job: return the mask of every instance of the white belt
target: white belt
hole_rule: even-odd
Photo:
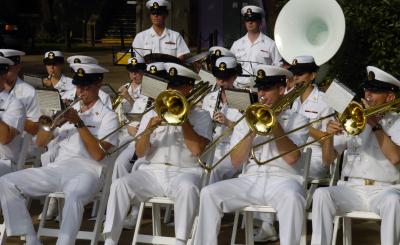
[[[396,182],[386,182],[369,179],[360,178],[356,177],[345,177],[345,181],[349,183],[351,183],[368,186],[385,186],[394,185],[398,183]]]

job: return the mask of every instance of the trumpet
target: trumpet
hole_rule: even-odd
[[[235,122],[230,125],[220,136],[210,143],[199,157],[198,160],[199,165],[203,168],[208,172],[212,171],[216,167],[233,151],[238,147],[241,142],[248,137],[254,132],[259,135],[266,135],[270,134],[277,122],[277,115],[291,105],[295,99],[299,96],[304,93],[308,86],[307,82],[300,82],[297,86],[288,93],[280,100],[276,104],[271,107],[269,107],[263,104],[263,99],[261,99],[261,102],[253,104],[247,107],[244,114]],[[250,129],[248,133],[234,146],[223,156],[216,162],[211,166],[203,161],[202,158],[207,154],[225,137],[233,131],[234,127],[240,123],[244,118]]]
[[[368,108],[364,109],[362,105],[358,102],[352,101],[342,113],[337,115],[339,121],[342,126],[344,131],[348,134],[354,136],[358,135],[363,132],[366,126],[367,118],[378,113],[381,113],[391,111],[395,111],[399,108],[395,107],[400,104],[400,98],[399,98],[381,105]],[[331,117],[337,114],[335,113],[329,115],[316,120],[292,130],[276,138],[270,139],[266,141],[260,143],[252,147],[252,155],[255,161],[259,165],[263,165],[275,160],[283,156],[304,148],[310,145],[333,136],[334,134],[330,133],[309,142],[289,151],[283,153],[265,161],[262,161],[256,158],[255,149],[263,145],[279,139],[284,137],[294,132],[309,126],[315,123],[330,117]]]
[[[39,128],[40,128],[45,131],[49,132],[54,130],[57,126],[62,126],[65,122],[60,125],[56,125],[56,124],[68,110],[69,110],[77,103],[81,101],[81,97],[80,99],[79,97],[73,101],[70,105],[63,110],[59,112],[59,113],[52,117],[50,117],[45,115],[41,115],[38,122],[39,124]]]
[[[122,95],[119,94],[115,96],[112,101],[112,110],[115,111],[115,110],[122,102],[124,98]],[[123,86],[127,89],[128,89],[130,85],[131,84],[128,84]]]
[[[156,99],[153,105],[147,109],[142,113],[143,115],[150,111],[154,109],[158,116],[162,118],[164,123],[168,125],[178,126],[182,124],[187,121],[191,108],[203,99],[211,90],[212,86],[207,82],[198,82],[195,86],[187,96],[182,95],[181,93],[175,90],[167,90],[159,94]],[[160,126],[160,124],[153,127],[145,130],[141,133],[137,135],[132,139],[123,144],[116,148],[111,151],[107,151],[102,145],[101,142],[117,132],[129,122],[128,122],[118,128],[101,139],[99,141],[99,146],[103,152],[107,155],[111,155],[118,151],[122,149],[126,146],[142,137],[144,135],[148,134],[153,131],[156,127]]]

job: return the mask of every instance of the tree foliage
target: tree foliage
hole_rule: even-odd
[[[384,70],[399,78],[400,76],[400,0],[383,0],[379,1],[373,0],[338,0],[346,18],[346,31],[344,40],[340,49],[330,62],[331,66],[330,77],[336,77],[354,89],[357,89],[362,81],[366,79],[366,66],[371,65],[375,66]],[[283,7],[287,0],[278,0],[277,7],[277,12]]]

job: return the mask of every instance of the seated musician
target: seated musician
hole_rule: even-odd
[[[72,64],[98,64],[98,60],[94,58],[89,56],[83,55],[75,55],[67,58],[67,62],[71,65]],[[110,109],[112,109],[112,102],[109,94],[108,94],[101,89],[100,89],[98,94],[100,99],[104,105],[105,105]],[[71,89],[73,90],[68,90],[67,92],[63,94],[62,98],[66,105],[67,105],[75,99],[77,94],[76,92],[76,88]]]
[[[126,107],[131,107],[128,112],[133,113],[142,113],[150,104],[149,97],[140,94],[141,90],[141,83],[142,77],[144,73],[136,69],[140,68],[135,68],[133,64],[128,65],[129,75],[132,80],[131,84],[135,84],[129,87],[135,90],[129,89],[130,92],[123,97],[128,96],[134,100],[133,105]],[[112,177],[113,181],[126,175],[131,172],[136,161],[137,157],[135,154],[135,142],[131,142],[125,149],[121,151],[117,158],[115,162],[114,169]],[[146,72],[154,76],[165,78],[166,73],[163,62],[154,62],[147,65]],[[137,205],[133,205],[130,214],[125,218],[123,227],[126,229],[133,229],[136,223],[139,206]],[[127,131],[130,136],[135,136],[140,125],[140,121],[132,121],[127,127]],[[140,80],[136,79],[140,76]],[[143,64],[144,60],[142,63],[136,63],[139,64]],[[120,144],[124,143],[120,141]]]
[[[5,91],[6,75],[11,65],[15,64],[11,60],[0,56],[0,176],[17,169],[15,165],[21,146],[21,134],[23,133],[23,129],[25,117],[25,110],[21,102],[12,95]]]
[[[237,76],[241,74],[241,68],[237,63],[235,57],[221,57],[216,60],[212,69],[213,74],[216,78],[216,86],[218,90],[209,94],[204,98],[202,106],[205,110],[209,111],[214,121],[214,127],[213,138],[215,139],[220,135],[233,123],[241,117],[241,113],[237,109],[229,108],[228,107],[227,101],[225,93],[225,89],[230,89],[234,88],[233,84],[237,77]],[[232,178],[238,169],[233,168],[229,158],[227,158],[211,172],[210,183],[216,182],[220,180]],[[223,139],[221,141],[216,147],[214,157],[214,161],[218,161],[229,150],[230,134]]]
[[[296,170],[302,153],[298,150],[275,160],[268,164],[260,166],[249,156],[252,145],[266,140],[268,136],[257,136],[253,131],[247,138],[243,138],[250,130],[244,119],[235,128],[231,138],[231,148],[238,143],[238,147],[230,153],[231,161],[234,167],[246,164],[244,173],[237,178],[222,181],[209,185],[202,189],[200,197],[199,221],[193,244],[200,245],[206,244],[210,245],[218,243],[218,233],[223,213],[233,212],[249,205],[269,205],[276,209],[279,222],[279,228],[281,240],[280,244],[290,245],[299,244],[301,235],[305,203],[304,191],[301,184],[301,177]],[[285,92],[286,78],[292,74],[283,68],[265,65],[259,65],[253,69],[257,76],[255,82],[258,89],[258,96],[262,103],[268,106],[272,106],[282,98]],[[266,160],[290,150],[296,149],[297,145],[304,144],[308,134],[308,129],[303,129],[257,149],[256,153],[257,157]],[[286,109],[277,115],[278,121],[272,132],[273,137],[281,136],[285,132],[307,123],[308,120],[290,109]]]
[[[103,164],[102,160],[105,156],[99,145],[99,139],[118,127],[118,122],[115,113],[108,109],[99,99],[98,94],[105,69],[97,65],[77,64],[71,66],[75,73],[72,82],[76,85],[78,95],[81,99],[81,104],[77,103],[74,107],[65,113],[64,118],[67,122],[58,129],[51,131],[40,130],[37,136],[36,143],[40,146],[44,146],[54,137],[58,135],[60,147],[55,161],[51,164],[38,168],[31,168],[8,174],[0,178],[0,197],[7,233],[11,236],[26,236],[27,245],[41,244],[37,239],[30,215],[25,203],[26,196],[43,196],[53,192],[65,192],[65,201],[59,235],[57,244],[74,244],[80,225],[85,206],[101,187]],[[101,143],[105,150],[117,145],[117,138],[111,137]]]
[[[140,123],[138,134],[147,131],[136,143],[136,153],[139,158],[143,157],[144,163],[140,165],[138,170],[132,172],[128,175],[118,179],[112,183],[107,208],[104,231],[106,239],[105,244],[117,244],[121,233],[123,222],[130,208],[130,202],[145,201],[154,196],[167,196],[175,201],[174,209],[179,211],[175,212],[175,226],[176,244],[185,244],[198,208],[202,170],[197,163],[197,159],[211,138],[211,120],[209,113],[193,105],[187,120],[180,126],[164,125],[156,127],[163,121],[154,110],[144,115]],[[193,88],[194,81],[199,79],[198,75],[184,66],[171,63],[165,63],[169,89],[174,89],[185,95]]]
[[[21,56],[25,56],[25,53],[21,51],[10,49],[0,49],[0,55],[13,61],[15,65],[11,65],[8,71],[5,86],[5,90],[9,93],[16,97],[22,103],[25,108],[26,112],[26,119],[24,125],[24,130],[30,134],[35,136],[39,129],[38,120],[40,116],[40,110],[37,97],[37,94],[34,88],[19,77],[20,72],[22,67],[21,62]]]
[[[368,117],[366,126],[362,133],[357,136],[347,135],[338,121],[329,121],[327,128],[327,133],[334,133],[334,137],[330,137],[322,142],[322,155],[325,162],[332,163],[343,151],[347,149],[342,170],[342,179],[336,186],[317,189],[313,196],[312,221],[313,225],[312,244],[331,244],[334,216],[353,211],[365,211],[377,213],[382,218],[381,227],[381,244],[386,245],[400,244],[400,192],[399,188],[400,180],[399,164],[400,160],[400,121],[398,113],[389,111],[385,113],[376,114]],[[375,107],[394,100],[399,91],[400,81],[388,73],[375,67],[367,66],[368,79],[364,84],[364,100],[366,107]]]
[[[45,65],[48,76],[43,81],[44,86],[50,88],[54,88],[59,92],[61,97],[63,97],[64,93],[68,91],[73,90],[75,86],[72,83],[72,78],[66,77],[63,73],[64,59],[64,54],[60,51],[49,51],[44,54],[43,64]]]

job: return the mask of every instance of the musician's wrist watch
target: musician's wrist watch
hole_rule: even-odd
[[[73,125],[77,128],[81,128],[85,126],[84,122],[82,122],[84,121],[80,119],[76,124]]]
[[[376,125],[372,127],[372,130],[373,132],[377,131],[382,130],[382,126],[380,124],[376,124]]]

